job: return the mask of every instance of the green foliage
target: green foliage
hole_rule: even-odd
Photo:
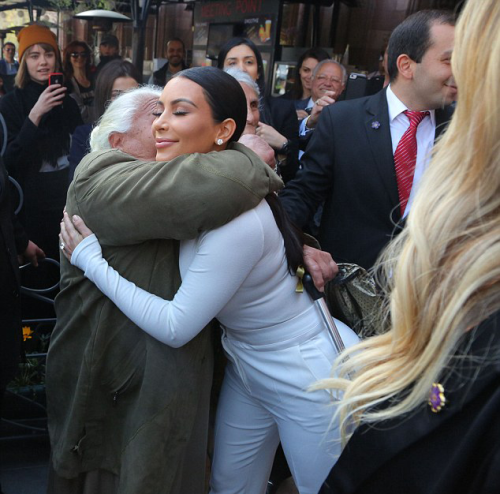
[[[73,1],[71,0],[48,0],[48,3],[52,6],[57,10],[69,10],[73,8]]]
[[[9,383],[9,389],[16,390],[20,388],[42,384],[44,384],[45,376],[45,364],[44,359],[36,358],[29,358],[23,363],[19,364],[19,371],[14,380]]]
[[[76,14],[83,11],[99,9],[108,10],[116,10],[116,2],[113,0],[87,0],[84,2],[76,2],[73,0],[48,0],[51,5],[57,10],[72,10]]]

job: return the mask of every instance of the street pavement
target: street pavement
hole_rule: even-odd
[[[4,397],[2,411],[2,420],[0,424],[0,475],[1,493],[6,494],[46,494],[46,489],[50,452],[49,440],[47,430],[47,423],[44,402],[37,404],[24,397],[8,391]]]
[[[46,494],[46,489],[50,451],[48,436],[26,438],[8,439],[2,438],[0,441],[0,481],[3,494]]]

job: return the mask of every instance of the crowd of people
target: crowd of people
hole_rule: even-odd
[[[15,373],[21,344],[18,255],[35,265],[46,256],[61,259],[61,287],[55,302],[57,319],[48,351],[46,373],[48,424],[52,450],[48,489],[50,494],[203,494],[268,494],[279,445],[298,493],[491,493],[500,491],[500,341],[500,161],[497,142],[500,129],[500,4],[494,0],[468,0],[459,15],[439,10],[423,10],[409,16],[392,33],[386,50],[387,87],[370,96],[344,101],[347,69],[318,47],[305,51],[298,62],[294,87],[281,97],[267,96],[263,62],[258,47],[246,38],[231,38],[221,48],[216,67],[186,67],[184,42],[177,38],[168,42],[168,62],[153,73],[147,85],[132,64],[120,58],[116,36],[103,36],[100,66],[92,67],[90,47],[82,40],[70,43],[61,55],[53,32],[35,24],[20,30],[17,67],[9,43],[0,73],[15,71],[15,86],[0,98],[0,111],[7,125],[6,148],[0,168],[1,274],[0,316],[2,325],[0,396]],[[319,291],[335,279],[337,263],[352,263],[366,269],[380,291],[375,336],[358,335],[338,318],[332,323],[342,344],[339,349],[313,298],[302,288],[303,271],[310,272]],[[214,352],[214,335],[220,340],[226,360],[212,428]],[[24,190],[23,208],[16,216],[8,184],[10,174]],[[64,84],[48,83],[51,73],[64,72]]]

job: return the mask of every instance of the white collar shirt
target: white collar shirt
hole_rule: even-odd
[[[403,217],[406,217],[409,212],[423,174],[429,162],[434,144],[436,126],[435,111],[429,110],[430,116],[423,119],[417,129],[416,139],[417,141],[417,157],[412,189]],[[394,93],[389,85],[386,92],[388,107],[393,156],[397,148],[398,143],[409,126],[409,119],[403,112],[408,109],[404,104]]]
[[[308,115],[307,117],[300,121],[299,126],[299,136],[304,136],[306,135],[313,130],[306,127],[306,123],[309,117]],[[312,97],[310,97],[308,102],[306,108],[312,108],[314,104]],[[302,151],[301,153],[299,150],[299,160],[304,151]]]

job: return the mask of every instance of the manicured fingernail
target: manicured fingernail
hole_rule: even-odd
[[[80,219],[81,218],[77,215],[73,215],[73,221],[76,221]]]

